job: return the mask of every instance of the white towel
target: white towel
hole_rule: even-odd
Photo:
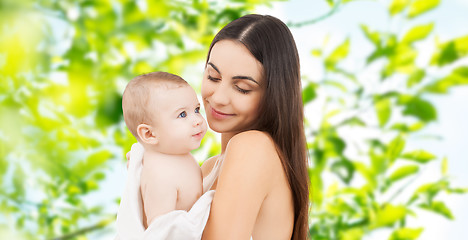
[[[190,211],[176,210],[155,218],[148,228],[144,229],[142,217],[143,213],[142,202],[140,190],[140,178],[144,149],[141,144],[137,143],[132,145],[125,189],[121,200],[116,222],[117,230],[117,234],[116,239],[121,240],[163,240],[183,240],[200,239],[209,216],[212,199],[214,194],[214,190],[209,191],[202,195],[192,207]]]

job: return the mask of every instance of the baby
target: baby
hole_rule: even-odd
[[[207,127],[204,119],[200,113],[200,106],[195,92],[188,83],[179,76],[164,72],[153,72],[135,77],[129,82],[124,92],[122,101],[123,115],[127,127],[144,149],[143,164],[140,181],[140,187],[143,204],[143,223],[146,229],[156,217],[163,215],[174,210],[190,210],[192,206],[203,193],[203,181],[200,167],[189,152],[199,147],[200,143],[206,132]]]

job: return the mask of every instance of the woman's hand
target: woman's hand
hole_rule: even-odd
[[[144,150],[143,146],[137,142],[132,145],[131,150],[126,153],[127,164],[127,168],[128,170],[131,158],[132,157],[134,158],[132,164],[138,166],[142,165],[144,160],[143,161]],[[131,156],[132,155],[132,151],[134,156]]]
[[[129,166],[130,156],[131,151],[129,151],[126,153],[127,165],[127,170]]]

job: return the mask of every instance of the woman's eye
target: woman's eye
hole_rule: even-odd
[[[240,93],[245,94],[249,93],[251,90],[246,90],[241,88],[237,86],[234,87],[240,92]]]
[[[198,107],[195,109],[195,113],[199,113],[200,111],[200,107]]]
[[[219,78],[215,78],[210,75],[208,75],[207,78],[212,81],[217,82],[221,80]]]
[[[178,115],[178,118],[185,118],[187,115],[188,114],[184,111],[182,112]]]

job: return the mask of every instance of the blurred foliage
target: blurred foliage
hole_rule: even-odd
[[[106,213],[105,206],[118,204],[118,198],[96,203],[86,201],[86,196],[99,191],[113,164],[124,164],[124,154],[135,140],[123,123],[121,109],[121,94],[127,82],[136,75],[156,70],[166,71],[181,75],[191,66],[202,63],[214,34],[227,23],[254,10],[258,6],[271,4],[268,0],[220,1],[209,0],[145,1],[114,0],[92,1],[50,0],[46,1],[2,0],[0,4],[0,213],[0,235],[2,239],[87,239],[90,233],[106,228],[115,219],[115,215]],[[374,47],[374,51],[366,58],[366,68],[379,68],[378,83],[370,83],[358,73],[344,68],[342,62],[346,61],[354,40],[348,37],[338,46],[325,46],[312,50],[312,55],[321,60],[326,73],[323,79],[311,80],[305,75],[303,97],[306,107],[325,95],[324,114],[318,127],[307,123],[306,128],[311,159],[311,201],[310,230],[312,239],[358,239],[378,229],[394,229],[388,239],[417,239],[424,227],[412,228],[406,226],[406,218],[416,215],[415,209],[426,209],[452,220],[455,216],[440,198],[441,194],[465,193],[466,189],[452,187],[447,171],[448,161],[432,154],[426,149],[406,149],[406,143],[437,118],[437,110],[427,97],[433,94],[446,94],[451,88],[468,84],[468,68],[455,63],[468,55],[468,35],[436,43],[431,59],[424,65],[415,63],[418,55],[415,44],[433,35],[434,22],[414,26],[405,32],[388,32],[376,30],[365,24],[361,25],[362,32]],[[388,6],[388,14],[392,19],[403,18],[410,24],[421,15],[438,7],[440,0],[392,0]],[[397,198],[426,166],[441,160],[442,168],[440,179],[420,186],[404,201]],[[301,27],[325,20],[354,0],[326,0],[331,11],[320,17],[300,23],[288,23],[292,27]],[[208,133],[202,143],[201,153],[206,157],[218,153],[219,145],[214,134]],[[341,132],[346,129],[361,132],[373,131],[373,137],[361,139],[358,144],[343,138]],[[381,92],[374,86],[388,83],[398,87]],[[432,73],[444,68],[451,70],[447,75],[434,77]],[[350,148],[360,153],[354,157],[349,154]],[[335,180],[331,183],[323,181],[330,176]]]
[[[455,217],[443,200],[445,194],[466,194],[467,189],[452,186],[447,170],[448,159],[436,156],[427,149],[410,149],[407,143],[416,140],[421,132],[438,118],[437,109],[430,100],[430,96],[436,94],[447,94],[451,88],[468,84],[468,67],[457,63],[467,56],[468,34],[441,43],[436,37],[433,55],[426,62],[421,61],[416,44],[434,35],[434,22],[419,24],[414,23],[415,18],[438,7],[440,0],[391,0],[387,8],[391,23],[401,23],[397,31],[385,31],[375,30],[365,22],[361,26],[362,34],[367,38],[373,49],[368,56],[362,55],[365,59],[364,66],[357,71],[344,67],[353,42],[349,37],[336,47],[325,45],[311,51],[311,55],[321,60],[325,73],[322,79],[310,80],[305,76],[304,98],[306,107],[314,104],[316,99],[324,99],[323,112],[319,125],[307,124],[308,142],[312,165],[309,171],[311,180],[311,196],[310,233],[311,239],[359,239],[378,230],[387,230],[389,240],[418,239],[425,226],[411,227],[407,224],[409,218],[417,219],[418,210],[427,210],[451,220]],[[415,180],[428,165],[441,161],[441,173],[430,182],[414,187]],[[344,1],[335,1],[332,7],[343,7]]]
[[[147,72],[158,70],[181,74],[188,65],[198,63],[206,57],[208,47],[216,32],[227,23],[252,11],[255,6],[271,4],[267,0],[229,1],[143,1],[115,0],[101,1],[41,0],[37,1],[19,0],[1,0],[0,5],[0,196],[0,236],[6,235],[29,239],[62,237],[58,239],[82,238],[89,232],[103,227],[115,219],[115,215],[105,214],[104,206],[119,203],[112,198],[100,203],[87,202],[84,198],[99,189],[112,165],[123,164],[124,154],[135,140],[123,123],[121,108],[121,95],[127,82],[135,76]],[[215,137],[212,133],[203,142],[213,143]],[[18,229],[12,232],[7,229]]]

